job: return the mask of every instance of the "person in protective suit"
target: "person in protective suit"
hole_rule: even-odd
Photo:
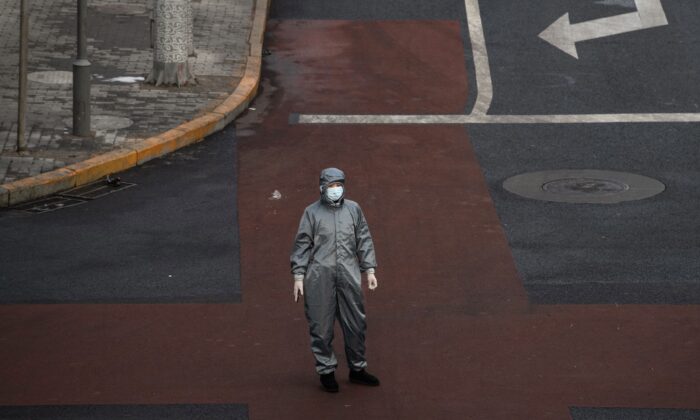
[[[361,284],[361,272],[367,273],[369,289],[374,290],[377,286],[377,280],[375,276],[376,262],[374,247],[367,223],[360,207],[356,202],[344,198],[345,174],[335,167],[322,170],[320,177],[320,199],[307,207],[302,216],[291,256],[291,271],[294,276],[294,300],[298,300],[299,295],[303,296],[306,316],[309,324],[312,351],[323,388],[330,392],[338,392],[338,386],[334,374],[337,362],[332,346],[335,319],[338,318],[343,331],[347,361],[350,371],[350,382],[375,386],[379,385],[379,379],[366,372],[365,345],[366,321]]]

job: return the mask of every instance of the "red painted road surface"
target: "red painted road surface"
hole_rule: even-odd
[[[88,404],[248,403],[252,419],[294,419],[341,418],[568,419],[570,406],[700,408],[700,307],[688,306],[530,306],[514,265],[510,251],[464,126],[317,126],[288,124],[289,113],[463,113],[467,101],[466,70],[457,22],[356,22],[286,21],[271,23],[267,45],[272,51],[263,77],[271,79],[257,110],[240,121],[257,132],[239,140],[239,191],[243,304],[79,305],[10,305],[0,307],[0,405]],[[379,289],[367,292],[369,370],[379,376],[383,385],[375,389],[348,384],[346,366],[339,367],[340,394],[323,394],[314,371],[302,303],[293,303],[288,257],[301,212],[317,195],[318,171],[327,166],[341,167],[348,174],[347,195],[362,204],[377,245]],[[342,356],[342,336],[337,332],[336,351]],[[268,199],[275,189],[283,194],[281,201]]]

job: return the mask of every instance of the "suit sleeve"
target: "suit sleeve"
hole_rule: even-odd
[[[303,275],[306,273],[312,249],[314,245],[313,240],[313,227],[310,215],[308,211],[305,211],[301,218],[297,234],[296,235],[293,250],[290,258],[292,274],[299,274]]]
[[[370,233],[369,228],[361,208],[357,206],[358,220],[355,229],[357,256],[361,271],[364,272],[371,268],[373,269],[377,267],[375,252],[373,241]]]

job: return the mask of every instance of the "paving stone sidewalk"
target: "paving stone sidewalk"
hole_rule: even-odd
[[[192,0],[194,19],[194,41],[197,57],[191,58],[198,85],[180,88],[149,86],[137,80],[146,76],[152,65],[152,50],[150,46],[150,19],[153,2],[146,0],[89,0],[88,5],[88,53],[92,66],[91,108],[94,139],[82,139],[71,136],[72,116],[72,63],[76,54],[76,0],[30,0],[27,124],[28,152],[20,156],[15,152],[19,61],[19,0],[0,0],[0,177],[0,184],[35,175],[77,162],[163,132],[214,108],[234,90],[243,75],[249,50],[248,39],[251,30],[254,4],[252,0]]]

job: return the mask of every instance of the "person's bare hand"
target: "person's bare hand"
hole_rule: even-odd
[[[370,290],[375,290],[378,286],[378,282],[376,277],[375,274],[368,274],[367,276],[368,286]]]
[[[294,297],[295,302],[297,302],[300,295],[303,297],[304,293],[304,289],[303,282],[302,280],[297,280],[295,281],[294,282],[294,287],[293,291]]]

